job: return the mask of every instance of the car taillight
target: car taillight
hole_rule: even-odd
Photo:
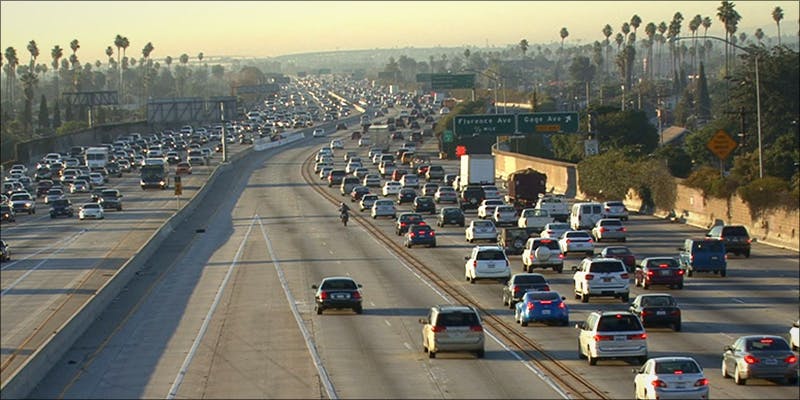
[[[357,291],[353,293],[352,296],[353,299],[361,299],[361,295],[360,292]]]
[[[551,230],[547,230],[549,231],[546,231],[548,235],[554,234],[553,233],[553,231]]]
[[[628,339],[633,340],[644,340],[647,338],[647,334],[646,333],[642,333],[640,334],[628,335]]]
[[[646,310],[642,310],[641,313],[641,317],[644,317],[648,315],[649,314],[651,314]]]
[[[563,253],[560,253],[558,257],[563,260],[565,257]]]
[[[702,379],[698,379],[695,383],[694,386],[698,387],[703,386],[707,386],[708,384],[708,379],[706,378],[700,378]]]
[[[473,267],[476,268],[477,266],[477,260],[474,260],[473,263]]]
[[[626,228],[624,227],[623,227],[619,230],[622,232],[626,232]]]
[[[620,275],[620,278],[623,279],[629,279],[629,275],[626,273],[624,273]]]
[[[586,274],[585,277],[586,280],[591,280],[595,277],[591,274]]]
[[[559,308],[562,309],[566,309],[566,306],[564,302],[560,302],[559,304]]]
[[[599,230],[601,233],[604,232],[608,231],[607,230],[605,227],[601,227]]]
[[[515,284],[512,288],[512,290],[515,294],[520,291],[520,287],[516,285]]]
[[[613,340],[613,335],[601,335],[598,334],[594,335],[594,340],[597,341],[606,341]]]
[[[667,385],[664,381],[660,380],[653,380],[652,383],[653,387],[659,387],[666,388],[667,386]]]
[[[535,308],[535,304],[533,302],[529,302],[528,304],[527,302],[527,309],[530,310],[536,309]]]
[[[788,364],[794,364],[796,361],[797,363],[797,358],[795,355],[791,355],[787,357],[783,360]]]
[[[324,291],[321,291],[320,294],[320,299],[324,300],[328,298],[328,293]]]
[[[677,271],[678,275],[684,275],[684,270],[680,269]]]
[[[647,276],[652,276],[654,275],[654,271],[648,271],[647,274]]]
[[[401,227],[405,227],[406,225],[406,223],[405,222],[401,222],[400,225]]]
[[[608,207],[606,207],[605,210],[607,212],[611,211],[612,210]]]
[[[693,263],[695,258],[694,254],[693,256],[692,254],[690,257],[690,262],[691,262]]]
[[[435,232],[434,231],[430,231],[429,235],[431,236],[435,236]]]
[[[413,238],[414,237],[417,235],[413,232],[409,232],[409,236]]]
[[[472,325],[474,326],[470,326],[470,331],[477,332],[482,332],[483,330],[482,326],[480,325]]]
[[[439,333],[437,332],[442,332],[446,330],[446,327],[443,326],[439,326],[437,325],[432,327],[432,332]]]
[[[755,364],[760,362],[761,361],[757,358],[751,355],[747,355],[744,357],[744,361],[748,364]]]
[[[540,290],[545,291],[550,291],[549,285],[547,285],[545,286]]]
[[[567,239],[566,242],[568,244],[570,244],[572,242],[571,239]]]
[[[540,303],[543,304],[548,304],[546,305],[552,304],[552,300],[541,300]]]

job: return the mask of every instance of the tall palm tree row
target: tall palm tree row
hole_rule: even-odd
[[[613,33],[611,25],[607,24],[603,27],[602,32],[605,38],[604,44],[605,46],[605,74],[607,79],[609,73],[608,68],[608,60],[609,58],[608,53],[610,46],[610,37]]]
[[[725,58],[725,77],[729,76],[730,62],[730,53],[732,38],[737,28],[738,23],[741,19],[741,17],[734,7],[735,7],[734,3],[726,0],[723,0],[718,8],[717,16],[723,24],[726,33]]]
[[[10,103],[11,107],[8,108],[10,109],[13,116],[14,92],[14,82],[16,79],[16,69],[19,64],[19,60],[17,56],[16,50],[12,47],[8,47],[5,51],[4,55],[7,63],[5,67],[6,71],[7,83],[7,98]]]
[[[784,14],[782,8],[780,7],[775,7],[771,14],[777,26],[778,40],[778,46],[782,45],[781,44],[781,38],[780,23],[783,18],[784,18]]]

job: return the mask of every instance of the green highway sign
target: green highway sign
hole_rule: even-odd
[[[460,136],[483,135],[502,135],[513,134],[515,131],[516,120],[514,114],[488,114],[486,115],[460,115],[454,117],[454,134]]]
[[[518,114],[517,118],[518,122],[518,131],[522,133],[577,133],[579,129],[579,118],[577,112],[542,112],[540,113],[532,113]]]
[[[452,130],[446,130],[443,132],[442,141],[445,142],[453,142],[454,140],[454,135]]]
[[[475,74],[430,74],[431,90],[462,89],[471,89],[475,87]]]

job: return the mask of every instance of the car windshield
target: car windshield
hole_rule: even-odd
[[[98,204],[90,203],[83,205],[84,210],[85,209],[95,209],[99,208]]]
[[[581,231],[575,231],[571,232],[568,232],[566,235],[567,238],[590,238],[589,234],[587,232]]]
[[[710,252],[719,253],[723,251],[723,246],[721,242],[714,240],[709,240],[707,241],[699,241],[694,243],[693,250],[701,252]]]
[[[723,236],[748,236],[748,234],[745,228],[741,226],[732,226],[728,227],[724,227],[722,233]]]
[[[358,289],[354,281],[345,279],[337,279],[335,280],[326,280],[321,286],[321,290],[353,290]]]
[[[444,209],[443,212],[444,215],[457,215],[461,214],[461,211],[459,209],[451,208],[449,209]]]
[[[597,327],[597,331],[638,331],[642,330],[641,324],[635,315],[627,314],[617,314],[613,315],[605,315],[600,318]]]
[[[788,351],[789,347],[785,340],[781,338],[756,338],[754,339],[748,339],[746,343],[746,351]]]
[[[546,283],[546,281],[544,277],[540,275],[519,275],[514,278],[514,283]]]
[[[596,261],[591,264],[590,268],[590,272],[595,273],[607,273],[624,272],[625,268],[620,261]]]
[[[544,246],[545,247],[552,250],[558,250],[560,253],[560,247],[558,243],[554,240],[540,240],[535,242],[534,243],[534,249]]]
[[[659,259],[655,260],[650,260],[646,263],[648,268],[678,268],[679,266],[677,260],[673,259]]]
[[[680,373],[685,374],[696,374],[701,372],[699,366],[693,360],[671,360],[667,361],[660,361],[656,362],[655,369],[655,374],[676,374]]]
[[[606,204],[607,206],[618,207],[622,207],[625,205],[621,202],[607,202]]]
[[[472,326],[480,324],[477,316],[475,313],[467,312],[444,312],[439,314],[436,325],[439,326],[451,327],[462,326]]]
[[[494,226],[492,222],[490,221],[474,221],[474,227],[479,228],[493,228]]]
[[[675,300],[670,296],[643,296],[640,302],[642,306],[653,307],[666,307],[675,305]]]
[[[503,251],[497,250],[482,250],[477,253],[476,258],[478,260],[505,260],[505,256]]]
[[[630,255],[631,253],[629,249],[628,248],[620,247],[610,247],[606,249],[606,254],[611,255],[617,256],[620,255]]]
[[[67,200],[56,200],[52,202],[53,207],[63,207],[69,205],[69,201]]]
[[[526,294],[527,301],[542,301],[540,300],[551,301],[560,300],[559,294],[556,292],[548,292],[539,291],[535,292],[530,292]]]
[[[622,225],[621,221],[617,220],[610,219],[608,220],[602,220],[601,224],[599,225],[604,226],[620,226]]]

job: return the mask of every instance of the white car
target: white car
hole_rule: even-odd
[[[604,218],[597,221],[591,232],[593,237],[596,242],[600,242],[606,240],[613,240],[625,242],[627,235],[626,229],[622,224],[621,220],[616,218]]]
[[[315,173],[319,173],[323,167],[331,167],[331,169],[334,165],[335,164],[331,161],[318,161],[315,165],[314,169]]]
[[[362,147],[371,145],[372,143],[371,139],[368,137],[363,137],[359,139],[358,144],[359,147]]]
[[[497,240],[497,230],[494,223],[492,221],[472,220],[469,225],[465,230],[465,238],[467,242],[472,243],[477,240],[487,240],[493,242]]]
[[[314,129],[312,133],[312,137],[321,137],[325,136],[325,130],[321,128],[316,128],[318,129]]]
[[[517,222],[517,226],[521,228],[536,228],[541,229],[547,225],[554,222],[553,217],[545,210],[530,208],[523,209]]]
[[[330,142],[330,147],[332,150],[335,149],[343,149],[344,147],[342,141],[339,139],[335,139]]]
[[[800,320],[796,320],[793,324],[792,328],[790,328],[789,339],[790,337],[790,345],[793,351],[797,351],[800,350]]]
[[[415,174],[406,174],[401,177],[400,182],[403,188],[415,188],[415,189],[419,187],[419,177]]]
[[[375,202],[379,199],[378,195],[374,194],[365,194],[362,198],[359,203],[359,209],[360,211],[364,211],[368,209],[371,209]]]
[[[487,199],[482,201],[478,208],[477,213],[479,218],[484,219],[488,218],[493,214],[494,210],[497,206],[501,206],[506,204],[502,200],[496,199]]]
[[[579,265],[572,268],[576,272],[573,276],[575,296],[580,299],[582,303],[587,303],[591,297],[597,296],[618,298],[624,303],[628,303],[630,294],[629,281],[629,274],[625,265],[621,260],[613,258],[604,258],[600,257],[592,258],[587,257],[583,259]]]
[[[569,224],[561,222],[553,222],[545,225],[543,229],[540,233],[540,237],[545,238],[551,238],[556,239],[560,238],[563,233],[571,229]]]
[[[87,218],[100,219],[104,219],[104,213],[102,208],[100,204],[96,203],[84,203],[80,208],[78,214],[79,219],[83,220]]]
[[[599,359],[614,358],[629,358],[636,359],[639,364],[644,364],[648,357],[647,334],[639,318],[630,312],[622,311],[592,311],[587,317],[585,321],[579,323],[575,326],[580,330],[578,339],[579,357],[588,360],[589,365],[596,365]]]
[[[365,186],[370,187],[381,187],[381,179],[379,175],[375,174],[368,174],[364,176],[362,184]]]
[[[334,168],[330,166],[326,166],[321,168],[319,173],[320,179],[324,180],[329,174],[333,169]]]
[[[82,180],[75,180],[70,186],[70,193],[85,193],[89,192],[89,185],[86,181]]]
[[[402,187],[401,182],[393,181],[386,181],[384,184],[381,192],[384,197],[387,197],[392,195],[396,196],[400,191]]]
[[[603,203],[603,209],[602,213],[604,218],[617,218],[627,222],[629,216],[628,211],[626,207],[623,202],[619,201],[608,201]]]
[[[709,382],[698,363],[692,357],[659,357],[649,359],[638,369],[634,378],[635,394],[635,399],[709,399]]]
[[[496,207],[492,215],[492,219],[496,226],[513,226],[517,221],[517,214],[516,210],[514,206],[506,205]]]
[[[524,272],[532,272],[536,268],[551,268],[560,274],[563,270],[564,258],[557,241],[555,239],[541,238],[529,238],[525,245],[521,258]]]
[[[579,252],[584,253],[588,256],[592,256],[594,253],[594,244],[592,238],[587,232],[571,230],[572,231],[565,231],[559,239],[559,243],[562,253],[566,256],[571,252]]]
[[[482,188],[484,192],[484,198],[487,199],[502,199],[502,196],[496,186],[488,185],[483,185]]]
[[[510,264],[503,248],[499,246],[475,246],[472,250],[471,255],[465,258],[465,276],[466,280],[473,284],[479,279],[500,279],[505,283],[511,276]]]
[[[91,181],[90,183],[94,186],[101,186],[105,184],[105,179],[101,173],[97,172],[93,172],[89,174],[89,176]]]
[[[360,168],[364,166],[359,162],[350,161],[346,166],[345,171],[348,174],[353,174],[356,168]]]
[[[380,216],[387,216],[396,219],[396,209],[395,204],[393,200],[382,199],[374,202],[371,209],[371,218],[375,219]]]

